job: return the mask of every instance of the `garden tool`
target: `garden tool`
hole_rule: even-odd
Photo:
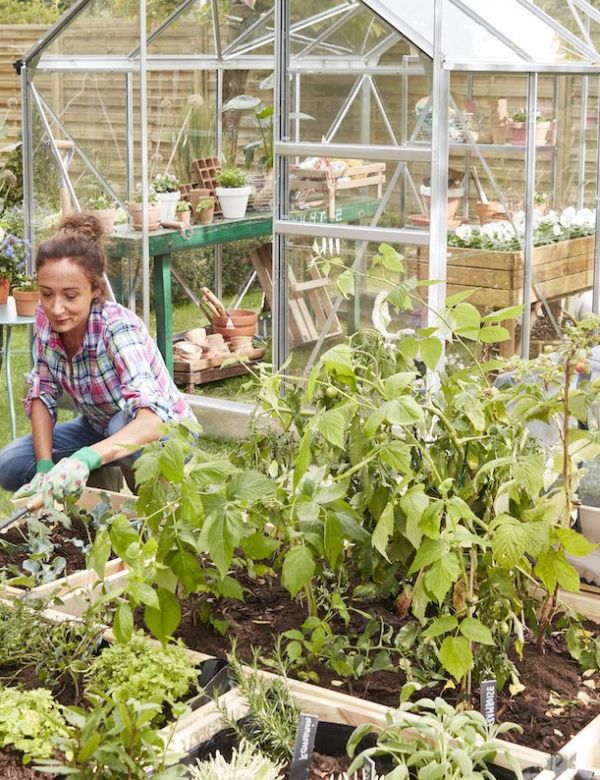
[[[486,205],[489,201],[488,198],[483,188],[477,171],[475,167],[471,167],[470,172],[478,194],[480,202]]]
[[[27,501],[24,507],[20,508],[16,511],[7,519],[0,521],[0,532],[2,532],[16,522],[26,515],[39,509],[43,506],[43,498],[41,494],[33,496]]]
[[[70,165],[73,158],[74,152],[73,142],[69,140],[56,140],[56,147],[63,157],[63,163],[65,171],[68,171]],[[60,201],[63,218],[70,214],[73,210],[71,200],[69,189],[65,180],[62,179],[60,189]]]
[[[225,308],[221,302],[212,292],[209,288],[203,286],[202,290],[204,294],[204,300],[209,304],[211,304],[216,309],[218,316],[227,317],[226,329],[232,329],[235,327],[229,311],[225,309]]]
[[[176,221],[161,221],[160,224],[162,228],[178,230],[180,234],[183,239],[188,239],[192,236],[192,231],[190,227],[182,222]]]

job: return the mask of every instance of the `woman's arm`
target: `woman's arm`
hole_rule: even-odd
[[[133,450],[130,445],[136,445],[135,449],[144,444],[157,440],[160,436],[160,429],[164,422],[157,414],[146,408],[140,408],[132,421],[116,433],[91,446],[90,449],[97,453],[101,459],[103,465],[114,461],[132,454]]]
[[[53,421],[50,413],[45,403],[39,398],[34,398],[31,402],[31,420],[33,443],[36,461],[47,460],[52,462],[53,425]]]

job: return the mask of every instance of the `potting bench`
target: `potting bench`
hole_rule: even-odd
[[[223,219],[206,226],[194,225],[182,232],[176,230],[159,228],[149,234],[149,254],[153,261],[153,286],[155,295],[157,344],[165,360],[169,373],[173,373],[172,343],[173,339],[171,293],[171,254],[271,235],[273,228],[272,212],[258,212],[239,219]],[[128,229],[113,233],[107,245],[107,252],[112,259],[142,255],[142,233]],[[334,222],[351,222],[370,217],[375,213],[379,202],[375,197],[337,206]],[[315,208],[292,213],[294,219],[317,224],[332,222],[326,208]]]

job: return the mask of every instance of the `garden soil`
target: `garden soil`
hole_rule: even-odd
[[[523,727],[523,735],[506,735],[502,737],[553,754],[600,712],[600,673],[587,678],[585,684],[577,663],[571,659],[561,636],[550,636],[543,656],[538,653],[533,643],[527,644],[522,659],[514,658],[521,679],[526,685],[525,691],[513,697],[507,691],[498,696],[498,716],[500,721],[514,721]],[[244,603],[224,598],[214,616],[228,620],[230,628],[226,636],[221,636],[197,619],[197,612],[206,600],[206,596],[189,596],[182,605],[182,622],[176,632],[192,650],[223,658],[230,649],[232,639],[236,639],[238,656],[245,662],[252,661],[252,648],[260,648],[265,656],[273,651],[277,637],[287,630],[300,628],[306,617],[306,610],[275,581],[262,578],[255,582],[241,578],[241,583],[246,590]],[[380,671],[356,680],[343,680],[327,669],[316,665],[320,685],[386,705],[397,706],[404,678],[401,672]],[[390,605],[360,603],[359,607],[376,617],[380,616],[397,631],[404,623]],[[357,619],[353,618],[352,630],[361,631]],[[350,630],[341,624],[337,629],[341,634]],[[444,691],[444,697],[452,701],[452,691]],[[139,625],[144,624],[139,613],[136,618]],[[473,702],[478,707],[478,690]],[[435,690],[423,694],[431,695]]]
[[[22,755],[18,752],[5,748],[0,751],[0,779],[5,780],[51,780],[52,776],[46,773],[40,773],[22,765]]]

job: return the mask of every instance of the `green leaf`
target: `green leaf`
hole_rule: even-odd
[[[194,593],[198,585],[204,580],[202,569],[196,556],[187,551],[178,551],[173,556],[169,562],[171,568],[182,582],[187,593]]]
[[[173,634],[180,622],[181,618],[181,609],[178,601],[175,595],[168,590],[158,589],[158,596],[159,607],[155,609],[149,606],[146,607],[144,617],[146,625],[155,637],[164,644]]]
[[[228,494],[231,498],[252,501],[258,500],[272,494],[275,490],[275,483],[264,475],[254,470],[248,470],[233,475],[228,487]]]
[[[296,488],[311,462],[311,444],[314,437],[313,433],[311,429],[307,429],[304,433],[297,451],[295,462],[293,477],[293,487]]]
[[[127,584],[126,589],[130,596],[139,604],[144,604],[154,608],[159,608],[159,603],[157,593],[151,586],[145,583],[130,579]]]
[[[574,592],[579,592],[580,580],[577,572],[568,562],[563,553],[553,548],[549,548],[540,555],[534,569],[535,573],[546,587],[551,594],[558,584],[567,591]]]
[[[87,568],[93,569],[101,580],[103,579],[106,565],[110,556],[112,548],[108,528],[102,528],[97,534],[86,562]]]
[[[207,551],[222,577],[226,574],[232,561],[235,548],[240,542],[246,531],[243,521],[237,512],[232,510],[227,510],[221,515],[212,512],[206,519],[200,535],[200,545]]]
[[[330,567],[335,569],[344,547],[344,535],[342,525],[338,517],[334,514],[328,512],[324,526],[324,546],[325,556]]]
[[[387,553],[387,547],[389,540],[393,533],[394,527],[394,510],[393,503],[390,501],[386,506],[380,516],[371,538],[371,545],[387,560],[389,560]]]
[[[585,556],[594,550],[597,545],[590,542],[581,534],[572,529],[560,528],[555,528],[555,534],[567,553],[576,556]]]
[[[443,667],[459,682],[473,666],[473,656],[467,639],[463,637],[446,637],[443,642],[438,652],[438,657]]]
[[[458,292],[446,298],[446,307],[450,308],[460,303],[473,295],[477,290],[477,288],[473,288],[465,291]]]
[[[391,441],[380,449],[380,457],[382,462],[401,474],[405,475],[412,473],[411,450],[409,446],[403,442],[399,441]]]
[[[490,630],[477,619],[472,617],[467,617],[461,621],[459,630],[467,639],[481,644],[490,645],[494,645],[494,641]]]
[[[333,374],[348,384],[354,386],[356,382],[354,370],[352,362],[352,347],[348,344],[340,344],[333,347],[324,353],[321,358],[321,362],[323,366],[328,373]]]
[[[269,557],[278,549],[278,541],[265,535],[262,531],[258,531],[242,540],[241,545],[247,557],[253,560],[261,560]]]
[[[420,356],[426,367],[433,371],[437,366],[442,354],[443,345],[441,340],[435,337],[430,337],[421,342],[419,350]]]
[[[427,509],[429,505],[430,499],[423,491],[422,487],[418,486],[412,488],[400,498],[400,506],[407,516],[407,520],[405,534],[408,539],[414,548],[417,549],[421,542],[423,534],[420,525],[421,518],[423,514]]]
[[[403,262],[403,258],[392,246],[385,244],[381,244],[378,248],[379,254],[379,258],[384,268],[391,271],[402,273],[405,267]]]
[[[380,425],[384,422],[386,413],[385,404],[384,404],[373,411],[365,420],[363,429],[364,435],[367,440],[370,440],[377,431]]]
[[[438,560],[447,553],[448,548],[446,542],[439,540],[426,539],[418,548],[414,559],[407,574],[410,575],[422,569]]]
[[[494,322],[498,322],[509,319],[514,319],[520,317],[523,311],[524,307],[521,303],[519,305],[503,308],[486,315],[482,317],[481,321],[484,323]]]
[[[317,420],[317,428],[324,438],[333,445],[341,449],[345,449],[345,416],[339,409],[332,409],[323,413]]]
[[[492,536],[492,551],[497,562],[505,568],[510,568],[517,565],[527,550],[529,535],[526,526],[508,515],[504,515],[499,517],[494,525],[494,530]]]
[[[412,371],[406,371],[402,372],[399,372],[385,379],[383,382],[386,400],[391,400],[401,394],[407,387],[411,387],[416,377],[416,372]]]
[[[133,631],[133,614],[129,603],[125,602],[120,604],[119,605],[115,612],[112,629],[116,638],[119,643],[127,643],[131,638]]]
[[[440,535],[440,530],[441,520],[444,509],[444,501],[440,500],[435,500],[427,507],[422,516],[419,526],[424,535],[436,540]]]
[[[127,561],[126,552],[130,545],[140,540],[137,532],[130,524],[126,517],[122,515],[118,515],[112,518],[109,530],[110,537],[114,551],[121,558]]]
[[[476,341],[479,339],[481,317],[476,307],[471,304],[461,302],[456,305],[449,316],[450,321],[453,325],[453,329],[455,333],[465,338]]]
[[[312,579],[316,568],[314,560],[309,550],[303,544],[292,548],[287,554],[284,560],[282,570],[282,583],[293,597]]]
[[[448,633],[456,628],[458,624],[457,617],[448,615],[439,617],[433,620],[423,632],[422,635],[423,638],[433,638]]]
[[[181,483],[184,479],[184,453],[182,443],[173,438],[169,438],[164,444],[159,459],[161,472],[168,481],[172,483]]]
[[[511,338],[509,331],[505,328],[501,326],[487,326],[480,329],[479,340],[483,343],[495,343],[505,341]]]
[[[355,278],[354,274],[350,269],[346,269],[336,278],[336,286],[344,298],[347,299],[354,293],[355,287]]]
[[[394,424],[402,426],[411,426],[422,422],[423,418],[423,412],[421,408],[414,399],[409,396],[402,396],[384,403],[382,407],[384,410],[385,417],[390,424]]]
[[[427,588],[432,594],[439,604],[442,604],[445,597],[454,582],[459,578],[461,571],[460,561],[455,553],[450,552],[434,562],[425,576],[425,584]]]

